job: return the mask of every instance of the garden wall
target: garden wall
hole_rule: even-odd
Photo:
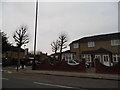
[[[100,73],[113,74],[120,74],[120,62],[117,62],[119,63],[113,66],[106,66],[99,62],[99,60],[95,60],[95,65],[96,73]]]
[[[44,62],[44,63],[38,66],[36,66],[36,69],[39,70],[48,70],[61,71],[65,71],[78,72],[85,72],[85,68],[86,70],[85,65],[85,61],[84,60],[79,63],[81,64],[73,66],[69,65],[64,61],[59,62],[59,64],[55,66],[53,66],[50,64],[49,63],[46,59]]]

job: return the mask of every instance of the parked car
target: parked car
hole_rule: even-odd
[[[67,63],[69,65],[79,65],[79,61],[77,60],[68,60]]]
[[[29,66],[33,65],[32,64],[32,61],[28,61],[27,64]]]
[[[33,62],[33,60],[29,61],[27,63],[28,66],[31,66]],[[38,66],[39,64],[40,66],[41,62],[36,60],[35,62]]]
[[[42,63],[39,61],[35,61],[36,64],[39,65]]]

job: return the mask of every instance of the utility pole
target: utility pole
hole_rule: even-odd
[[[36,15],[35,20],[35,33],[34,46],[34,59],[32,67],[32,70],[36,70],[36,65],[35,61],[36,57],[35,58],[36,54],[36,42],[37,30],[37,24],[38,12],[38,0],[36,0],[36,13],[35,17]]]

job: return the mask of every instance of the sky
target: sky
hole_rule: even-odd
[[[95,35],[111,33],[118,32],[118,2],[39,2],[38,19],[37,38],[37,51],[41,51],[44,53],[52,54],[51,43],[51,42],[57,39],[61,33],[66,33],[68,37],[68,44],[67,42],[68,47],[65,50],[69,49],[69,44],[73,41],[79,39],[83,37]],[[29,48],[29,51],[33,51],[34,47],[34,33],[35,13],[35,2],[14,2],[16,1],[10,2],[7,1],[5,2],[0,3],[0,12],[0,29],[1,29],[6,33],[9,38],[9,40],[13,45],[17,45],[16,44],[12,36],[13,36],[14,32],[22,25],[27,25],[28,29],[28,33],[30,40],[30,41],[26,46],[25,48]]]

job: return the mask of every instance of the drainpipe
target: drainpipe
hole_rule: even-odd
[[[81,58],[81,51],[80,42],[78,43],[79,45],[79,58]]]
[[[112,63],[111,65],[112,61],[112,53],[110,53],[110,66],[112,66]]]

